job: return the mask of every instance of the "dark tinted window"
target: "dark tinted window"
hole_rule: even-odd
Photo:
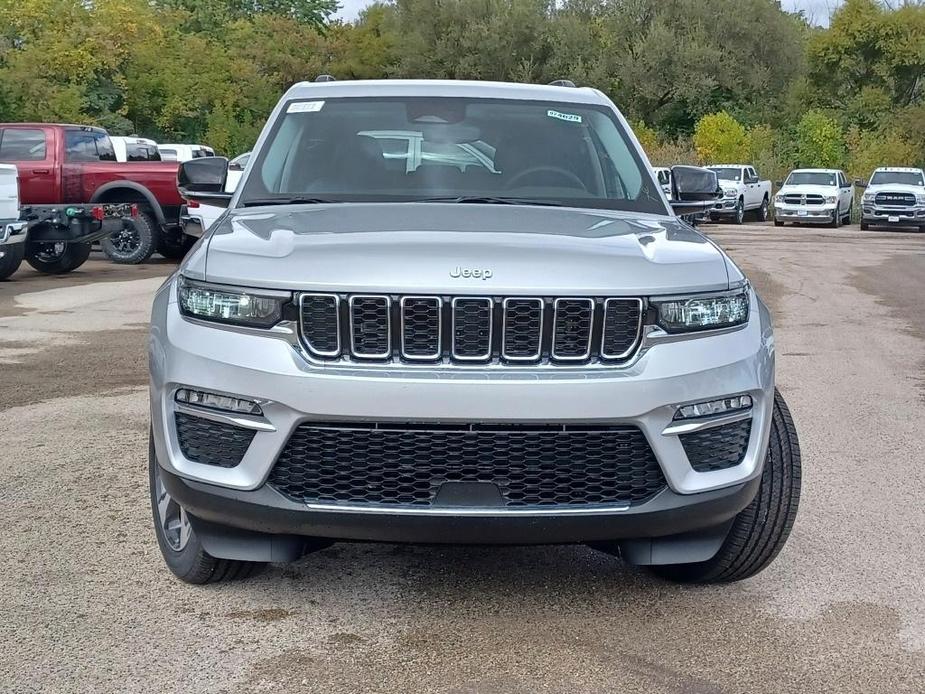
[[[156,146],[154,145],[139,143],[126,143],[126,161],[160,161],[161,157]]]
[[[0,160],[15,161],[43,161],[46,157],[46,140],[44,131],[39,129],[29,129],[9,128],[0,132]]]
[[[405,202],[450,197],[508,197],[558,205],[666,213],[663,197],[615,114],[608,108],[596,105],[509,99],[392,97],[384,98],[348,98],[291,102],[273,125],[242,192],[241,202],[246,205],[291,196],[307,196],[342,202]]]
[[[65,136],[66,157],[68,161],[116,161],[115,153],[108,135],[104,132],[89,130],[67,130]]]

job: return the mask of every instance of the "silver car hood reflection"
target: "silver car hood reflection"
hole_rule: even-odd
[[[247,286],[311,291],[499,295],[648,295],[728,289],[727,259],[713,243],[678,219],[668,217],[598,210],[512,205],[422,203],[359,203],[248,208],[229,211],[183,266],[186,274],[213,282]]]

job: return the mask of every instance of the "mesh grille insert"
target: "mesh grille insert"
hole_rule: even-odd
[[[552,354],[554,358],[569,359],[585,359],[590,353],[594,313],[594,302],[590,299],[558,299],[555,303],[555,318]]]
[[[492,301],[488,299],[475,299],[461,298],[454,301],[453,325],[453,353],[457,358],[470,359],[488,359],[491,355],[492,329]]]
[[[667,485],[648,441],[638,428],[625,426],[579,427],[496,425],[485,426],[408,424],[370,425],[319,424],[309,423],[297,427],[271,472],[268,483],[289,498],[301,502],[433,506],[442,484],[449,482],[474,482],[494,484],[500,493],[500,504],[505,507],[640,503],[649,499]]]
[[[403,355],[410,358],[435,359],[441,355],[441,302],[439,298],[433,297],[405,297],[402,302],[402,335]]]
[[[704,472],[726,469],[741,463],[747,450],[751,428],[751,418],[744,420],[687,434],[681,434],[679,438],[694,470]]]
[[[350,317],[352,348],[353,353],[357,355],[372,358],[385,358],[391,354],[390,305],[389,298],[384,296],[353,296],[350,301]]]
[[[316,354],[323,356],[333,356],[338,354],[340,350],[338,321],[338,298],[333,295],[303,295],[301,302],[301,313],[303,334],[310,350]]]
[[[526,299],[506,299],[504,303],[503,355],[506,359],[519,360],[538,360],[542,352],[542,331],[544,304],[542,299],[524,298]]]
[[[642,303],[636,299],[607,299],[604,304],[604,324],[601,351],[601,357],[609,359],[622,359],[633,351],[640,337]]]
[[[175,419],[178,441],[183,455],[190,461],[227,468],[234,467],[240,463],[254,436],[254,431],[179,412],[175,412]]]

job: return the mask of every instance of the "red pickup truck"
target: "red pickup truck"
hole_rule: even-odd
[[[49,206],[131,203],[138,212],[133,224],[126,224],[118,231],[100,239],[104,252],[117,263],[139,263],[147,259],[155,250],[168,257],[182,257],[191,242],[179,227],[179,211],[182,203],[176,184],[178,162],[117,162],[113,146],[105,129],[86,126],[34,123],[0,123],[0,162],[16,164],[19,173],[22,208]],[[45,223],[30,227],[29,244],[50,243],[60,234]]]

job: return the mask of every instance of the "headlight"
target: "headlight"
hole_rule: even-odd
[[[178,295],[181,313],[189,317],[229,324],[263,328],[270,328],[282,319],[282,306],[291,300],[291,293],[262,290],[251,290],[192,281],[181,276],[179,280]]]
[[[875,199],[875,194],[873,193],[865,193],[863,196],[863,202],[868,203],[873,203]]]
[[[724,191],[724,196],[730,198],[736,197],[738,192],[734,189],[728,189]]]
[[[916,194],[916,200],[917,204],[925,204],[925,194]]]
[[[653,299],[651,303],[655,306],[658,314],[658,324],[668,333],[678,333],[723,328],[741,325],[748,321],[749,311],[749,291],[747,287],[730,293],[705,296],[682,297],[663,300]]]
[[[833,204],[837,202],[837,196],[825,196],[824,200],[826,204]]]
[[[775,204],[778,205],[784,204],[784,196],[782,195],[776,195],[774,199]]]

